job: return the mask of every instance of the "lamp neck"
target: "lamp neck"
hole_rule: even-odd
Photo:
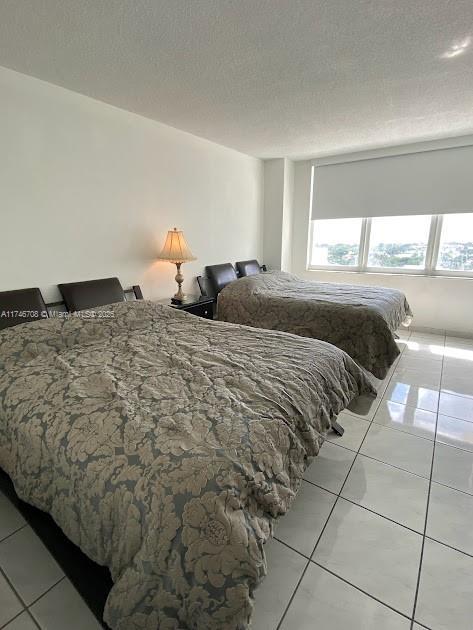
[[[183,292],[182,291],[182,284],[184,279],[182,274],[181,271],[181,262],[176,262],[177,274],[176,272],[175,280],[178,285],[178,290],[174,297],[178,300],[182,301],[183,300],[185,296]]]

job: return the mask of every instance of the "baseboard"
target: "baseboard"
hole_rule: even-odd
[[[429,327],[415,326],[408,326],[410,327],[403,329],[412,332],[431,334],[436,334],[445,335],[453,337],[465,338],[473,340],[473,331],[462,331],[447,329],[441,329]]]

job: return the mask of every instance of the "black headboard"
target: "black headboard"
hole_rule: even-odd
[[[110,278],[59,284],[58,287],[61,293],[68,311],[71,312],[89,309],[109,304],[125,301],[125,293],[117,277]]]
[[[23,323],[37,320],[48,317],[47,307],[38,287],[0,292],[0,330]]]
[[[262,269],[259,263],[256,259],[251,260],[239,261],[235,263],[236,269],[239,277],[243,277],[257,274],[261,273]]]
[[[213,265],[205,267],[206,275],[211,288],[215,296],[229,283],[237,279],[237,275],[235,270],[231,263],[225,263],[223,264]]]

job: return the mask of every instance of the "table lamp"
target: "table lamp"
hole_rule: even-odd
[[[178,290],[173,299],[180,302],[184,301],[185,295],[182,291],[183,276],[181,272],[181,264],[185,262],[196,260],[196,257],[193,256],[187,244],[182,231],[175,228],[168,231],[164,246],[158,257],[158,260],[164,260],[176,264],[177,272],[175,280],[178,285]]]

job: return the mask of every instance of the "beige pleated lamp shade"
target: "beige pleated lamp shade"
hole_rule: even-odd
[[[168,231],[164,246],[158,257],[158,260],[164,260],[173,263],[181,263],[196,260],[196,258],[191,252],[184,237],[183,232],[175,228],[172,230]]]

